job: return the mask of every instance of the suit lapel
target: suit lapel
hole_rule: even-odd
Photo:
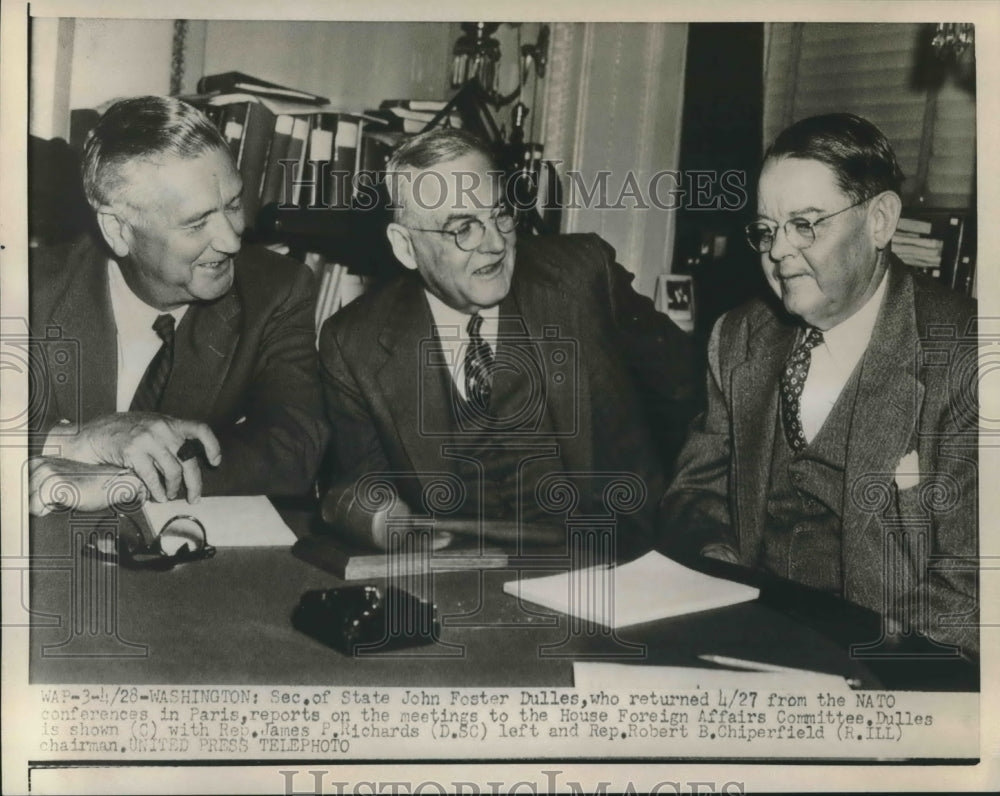
[[[580,335],[582,331],[576,302],[567,302],[564,296],[555,286],[536,277],[536,270],[519,263],[512,286],[513,308],[520,314],[533,345],[532,350],[538,352],[543,380],[543,389],[552,429],[559,444],[562,461],[568,471],[590,472],[593,465],[593,428],[591,420],[592,404],[588,364],[581,357]]]
[[[64,295],[52,313],[53,322],[62,332],[63,339],[79,345],[79,366],[65,382],[53,382],[61,418],[83,422],[117,411],[117,336],[107,278],[108,257],[98,248],[88,241],[66,265],[76,270]],[[238,339],[242,306],[234,288],[221,299],[210,304],[192,304],[178,327],[173,368],[161,407],[164,413],[184,417],[206,416],[214,402],[227,374]]]
[[[797,325],[783,322],[776,315],[768,315],[766,321],[757,329],[752,331],[748,341],[746,359],[734,368],[732,378],[734,480],[737,506],[736,511],[740,529],[740,538],[744,560],[756,560],[762,535],[765,507],[778,406],[778,385],[782,369],[795,344]]]
[[[441,347],[435,342],[433,318],[419,279],[408,278],[400,286],[378,341],[385,355],[381,362],[374,363],[386,409],[396,428],[397,435],[415,473],[435,472],[441,469],[440,447],[451,441],[450,376],[445,372],[451,363],[445,363]]]
[[[69,345],[79,345],[77,366],[70,369],[68,379],[49,381],[57,402],[59,418],[81,423],[116,411],[117,377],[117,339],[107,277],[108,257],[92,242],[86,239],[66,262],[66,267],[74,269],[74,274],[68,282],[67,289],[51,313],[52,322]]]
[[[242,315],[242,305],[234,285],[226,295],[214,302],[192,304],[182,319],[176,333],[174,363],[161,405],[163,413],[183,417],[205,417],[209,415],[233,361],[233,354],[238,342]]]
[[[428,357],[442,358],[441,348],[429,342],[435,325],[420,282],[412,278],[401,283],[379,339],[385,359],[372,364],[401,444],[416,473],[434,471],[441,467],[440,445],[452,442],[453,419],[449,410],[451,382],[443,362],[440,367],[428,366]],[[580,359],[575,339],[570,339],[571,332],[579,327],[574,309],[554,287],[536,278],[528,268],[516,267],[511,292],[500,308],[505,329],[521,320],[531,342],[541,341],[541,345],[528,348],[541,353],[539,366],[543,375],[547,409],[566,469],[588,471],[593,462],[590,390],[586,365]]]
[[[923,399],[924,389],[916,374],[919,341],[915,318],[913,284],[905,265],[891,261],[886,295],[873,331],[871,342],[862,360],[858,388],[849,435],[845,472],[845,497],[843,513],[843,544],[845,596],[859,602],[881,599],[879,595],[863,595],[873,580],[855,577],[867,564],[884,559],[882,534],[877,528],[877,517],[860,494],[853,494],[875,475],[886,479],[886,485],[891,491],[896,463],[914,446],[915,425]],[[875,532],[868,529],[871,523],[876,526]]]

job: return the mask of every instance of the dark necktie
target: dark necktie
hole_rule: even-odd
[[[482,317],[477,313],[472,315],[467,326],[469,342],[464,359],[466,399],[480,411],[485,412],[489,405],[492,389],[492,374],[494,359],[491,349],[481,335],[480,331],[483,321]]]
[[[150,362],[136,390],[130,406],[130,411],[158,411],[173,364],[175,318],[169,314],[164,314],[157,317],[152,327],[163,343]]]
[[[806,444],[801,418],[801,397],[805,381],[808,374],[811,361],[811,350],[824,341],[822,332],[814,327],[808,327],[805,337],[797,344],[786,364],[781,380],[781,413],[782,423],[788,444],[796,453],[802,450]]]

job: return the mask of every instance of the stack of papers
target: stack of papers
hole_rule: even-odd
[[[511,581],[504,584],[504,592],[527,601],[610,628],[622,628],[637,624],[731,605],[756,599],[759,595],[758,588],[699,573],[655,552],[651,552],[623,566],[594,567],[566,572],[547,577]]]

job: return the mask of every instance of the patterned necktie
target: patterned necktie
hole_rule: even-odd
[[[788,444],[798,454],[806,444],[801,418],[801,397],[811,361],[811,350],[823,342],[822,331],[809,326],[805,336],[796,346],[787,362],[781,378],[781,413],[782,423]]]
[[[130,406],[130,411],[158,411],[173,364],[175,320],[171,314],[164,314],[157,317],[152,327],[163,343],[150,362],[136,390]]]
[[[482,317],[477,313],[472,315],[467,326],[469,340],[464,359],[466,399],[481,412],[485,412],[489,405],[492,389],[492,375],[494,360],[492,351],[481,335],[480,331],[483,321]]]

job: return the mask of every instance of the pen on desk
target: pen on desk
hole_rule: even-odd
[[[712,654],[702,654],[697,657],[702,660],[724,666],[751,671],[777,673],[822,675],[838,677],[838,675],[762,662],[753,661]],[[854,678],[843,678],[852,687],[860,686],[860,681]]]

